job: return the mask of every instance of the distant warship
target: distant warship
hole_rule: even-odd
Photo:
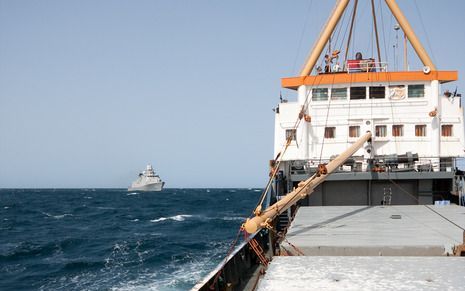
[[[154,171],[152,165],[148,164],[144,172],[139,173],[137,180],[133,182],[131,186],[128,189],[128,191],[161,191],[163,187],[165,182],[163,182],[160,178]]]

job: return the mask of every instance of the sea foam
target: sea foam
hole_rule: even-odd
[[[163,221],[168,220],[180,221],[184,221],[187,218],[193,217],[193,215],[181,214],[182,215],[177,215],[169,217],[161,217],[157,219],[150,220],[150,222],[154,222],[154,223]]]

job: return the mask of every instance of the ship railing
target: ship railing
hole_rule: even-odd
[[[361,60],[348,60],[345,64],[345,71],[348,73],[374,72],[387,72],[388,70],[388,63],[386,62],[378,62],[373,59],[363,59]]]
[[[400,162],[393,160],[375,160],[369,161],[365,159],[353,159],[340,166],[336,172],[342,173],[347,172],[401,172],[405,171],[424,172],[453,172],[456,168],[456,157],[420,157],[414,161]],[[308,175],[316,172],[320,163],[328,163],[331,159],[321,159],[316,160],[295,160],[290,163],[290,171],[291,175]]]

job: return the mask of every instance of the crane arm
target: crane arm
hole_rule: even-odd
[[[313,192],[315,188],[325,180],[329,174],[339,167],[351,156],[359,149],[363,147],[364,143],[370,140],[372,135],[369,131],[342,153],[326,165],[320,165],[317,173],[308,179],[299,183],[297,188],[296,188],[285,196],[280,200],[260,213],[256,213],[256,216],[246,221],[243,228],[249,233],[253,233],[266,226],[275,218],[297,202]]]

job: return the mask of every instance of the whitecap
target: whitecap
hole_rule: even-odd
[[[150,220],[150,222],[158,222],[163,221],[169,219],[165,217],[161,217],[161,218]]]
[[[52,217],[56,219],[60,219],[65,217],[68,216],[73,216],[72,214],[64,213],[66,214],[57,215],[53,215],[49,213],[45,212],[40,212],[43,214],[47,216],[48,217]]]
[[[150,222],[154,222],[154,223],[163,221],[168,220],[180,221],[184,221],[187,218],[193,217],[193,215],[181,214],[182,215],[177,215],[169,217],[161,217],[157,219],[150,220]]]
[[[9,209],[9,207],[8,206],[4,206],[4,209]]]
[[[140,220],[136,218],[136,219],[131,220],[131,221],[136,222],[138,222]]]
[[[64,213],[66,214],[58,215],[54,215],[53,218],[58,219],[65,218],[63,217],[69,216],[74,216],[71,214]]]
[[[137,192],[133,192],[125,194],[128,196],[139,195],[139,193]]]
[[[40,212],[43,214],[47,216],[48,217],[52,217],[53,215],[46,212]]]

